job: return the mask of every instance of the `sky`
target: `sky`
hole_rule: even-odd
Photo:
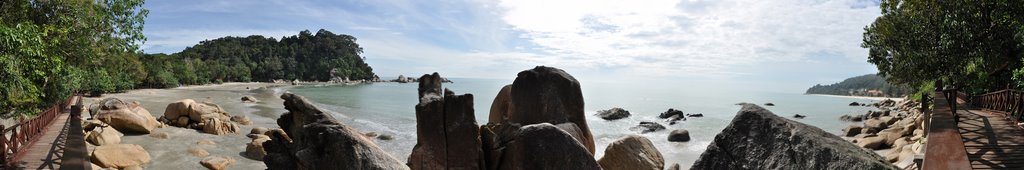
[[[816,84],[831,84],[853,76],[876,73],[875,66],[867,62],[867,50],[861,47],[863,28],[880,15],[877,0],[552,0],[314,0],[163,0],[146,2],[143,7],[150,10],[143,32],[149,38],[142,46],[145,53],[176,53],[201,41],[227,36],[263,35],[278,38],[297,34],[303,30],[315,31],[321,29],[356,37],[367,63],[382,77],[396,77],[438,72],[447,77],[513,79],[518,72],[540,65],[557,67],[565,70],[583,83],[655,84],[693,88],[724,88],[799,93]]]

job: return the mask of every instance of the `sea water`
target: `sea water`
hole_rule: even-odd
[[[626,83],[591,83],[581,81],[588,124],[595,139],[597,152],[595,158],[601,158],[608,144],[621,137],[632,134],[644,136],[651,140],[666,160],[666,167],[676,163],[685,169],[692,165],[720,131],[727,126],[740,108],[736,103],[745,102],[761,105],[777,115],[815,126],[838,135],[845,126],[855,123],[840,121],[837,117],[847,114],[862,114],[873,108],[847,105],[852,102],[867,103],[876,102],[871,100],[810,95],[805,95],[800,92],[759,92],[755,90],[693,89],[669,85],[663,86]],[[416,141],[415,106],[418,102],[417,83],[374,83],[343,86],[301,86],[288,89],[288,91],[304,96],[330,112],[339,120],[365,133],[370,132],[392,136],[393,140],[376,140],[377,144],[400,160],[406,161]],[[513,80],[495,79],[465,79],[453,78],[454,83],[446,83],[442,85],[458,94],[471,93],[474,98],[473,102],[476,118],[480,125],[486,124],[491,104],[498,91]],[[701,113],[705,117],[693,118],[671,125],[656,116],[670,108],[681,110],[687,113]],[[607,121],[593,115],[598,111],[612,108],[619,107],[630,111],[632,116],[619,120]],[[628,129],[642,121],[654,121],[666,126],[667,130],[642,134]],[[690,142],[667,142],[669,132],[676,129],[686,129],[692,137]],[[806,115],[802,120],[793,118],[794,114]],[[776,106],[763,106],[770,102]]]

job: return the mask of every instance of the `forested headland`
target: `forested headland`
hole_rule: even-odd
[[[227,82],[271,81],[275,79],[318,81],[328,81],[335,77],[355,80],[364,79],[368,80],[376,77],[371,68],[361,56],[362,48],[355,42],[356,38],[349,35],[337,34],[322,29],[313,34],[308,31],[302,31],[298,35],[285,37],[280,40],[256,35],[245,37],[225,37],[201,42],[180,52],[169,55],[163,54],[148,54],[141,56],[147,76],[139,85],[147,87],[173,87],[183,84],[201,84]]]
[[[144,0],[72,1],[32,1],[15,0],[0,2],[0,80],[0,116],[8,116],[37,113],[47,106],[62,100],[73,93],[101,94],[145,87],[161,88],[200,84],[240,81],[270,81],[274,79],[317,81],[327,81],[333,78],[368,79],[375,77],[371,67],[365,63],[355,37],[320,29],[314,34],[307,30],[293,36],[283,37],[279,40],[263,36],[227,37],[204,41],[173,54],[145,54],[139,47],[146,39],[142,32],[148,10],[142,7]]]
[[[914,89],[906,86],[901,86],[888,83],[885,78],[874,74],[868,74],[849,78],[837,83],[826,85],[818,84],[808,89],[805,94],[818,94],[839,95],[862,96],[887,97],[898,97],[906,95],[913,92]]]

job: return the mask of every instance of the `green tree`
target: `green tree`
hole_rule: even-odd
[[[941,1],[934,0],[907,1],[903,0],[882,0],[880,6],[882,15],[865,28],[862,46],[869,49],[868,61],[876,65],[880,75],[886,76],[893,82],[919,87],[924,83],[940,80],[970,92],[981,92],[1004,88],[1012,82],[1013,70],[1021,70],[1022,42],[1024,35],[1024,4],[1015,1],[995,0],[974,1],[964,0]]]

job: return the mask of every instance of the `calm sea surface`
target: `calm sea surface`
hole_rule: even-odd
[[[677,162],[685,168],[690,166],[699,156],[718,132],[728,125],[740,107],[734,104],[741,102],[755,103],[760,105],[769,102],[777,105],[765,107],[778,115],[791,118],[795,114],[807,115],[806,119],[796,119],[797,121],[816,126],[826,131],[838,134],[847,125],[852,123],[839,121],[838,117],[845,114],[860,114],[872,109],[867,107],[856,107],[846,106],[851,102],[873,102],[872,100],[843,98],[823,96],[804,95],[799,92],[787,93],[755,92],[730,92],[730,90],[711,90],[691,89],[666,85],[651,85],[624,83],[608,84],[580,81],[583,92],[590,130],[594,135],[598,152],[595,157],[600,158],[603,154],[605,147],[614,140],[629,134],[640,134],[628,129],[642,121],[656,121],[666,126],[670,130],[641,134],[651,140],[665,157],[667,166]],[[417,102],[417,83],[377,83],[348,86],[305,86],[295,87],[288,90],[312,100],[323,108],[333,112],[336,118],[364,132],[375,132],[394,136],[394,140],[376,142],[384,149],[390,152],[401,160],[406,160],[416,142],[415,115],[415,106]],[[479,124],[486,124],[491,103],[500,88],[507,84],[511,84],[513,80],[483,79],[455,79],[453,83],[447,83],[443,85],[459,94],[470,93],[474,95],[475,114]],[[670,125],[657,118],[658,114],[670,108],[678,109],[688,113],[704,113],[704,118],[693,118],[675,125]],[[628,118],[612,121],[606,121],[593,115],[599,110],[607,109],[620,106],[634,114]],[[691,135],[691,142],[667,142],[667,134],[674,129],[687,129]]]

